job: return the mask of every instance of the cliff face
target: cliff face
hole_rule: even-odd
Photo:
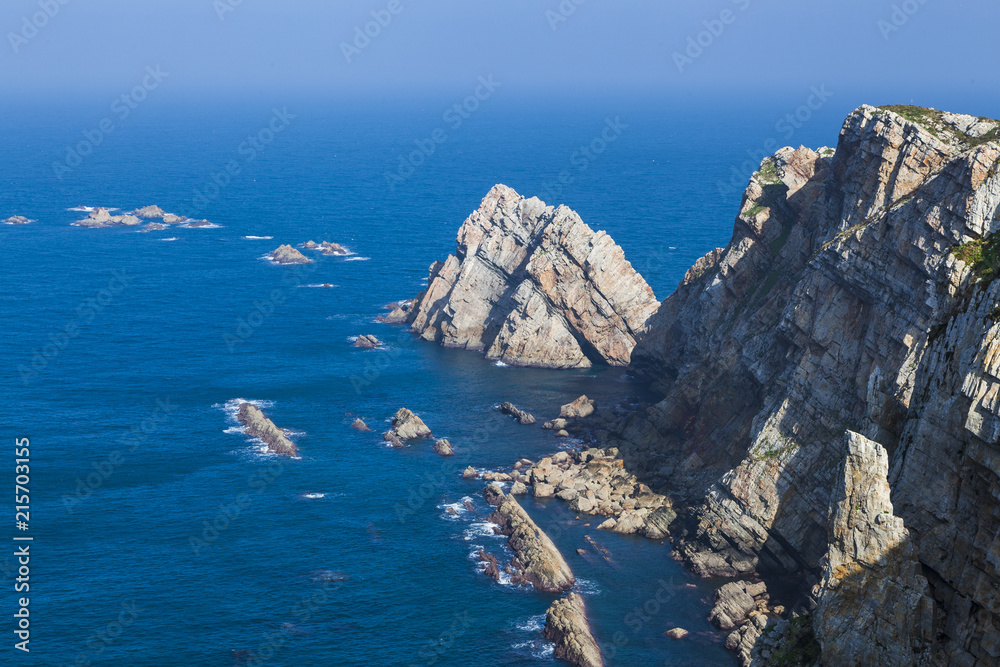
[[[427,290],[417,297],[406,318],[420,337],[449,346],[484,351],[487,357],[513,365],[564,368],[590,367],[594,362],[625,366],[647,320],[659,306],[651,289],[625,259],[623,251],[603,232],[594,232],[570,208],[547,206],[536,198],[526,199],[504,185],[495,186],[460,228],[456,254],[431,266]]]
[[[1000,658],[1000,399],[1000,333],[997,289],[991,281],[1000,253],[988,236],[1000,227],[1000,149],[996,122],[908,107],[861,107],[846,118],[836,150],[783,149],[765,161],[748,185],[729,245],[702,258],[648,323],[648,331],[632,354],[634,369],[665,395],[659,403],[610,425],[608,439],[621,448],[627,463],[655,485],[694,504],[678,551],[698,572],[731,576],[754,572],[802,575],[807,582],[818,580],[828,548],[831,494],[842,482],[845,431],[855,431],[884,448],[891,461],[892,506],[904,522],[935,601],[935,635],[956,665]]]

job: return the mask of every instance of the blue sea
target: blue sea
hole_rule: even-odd
[[[23,226],[0,225],[0,383],[6,411],[0,485],[5,486],[6,538],[31,535],[30,593],[14,593],[14,542],[2,550],[5,610],[30,595],[30,655],[15,651],[12,616],[0,627],[5,665],[546,665],[558,662],[540,632],[552,596],[493,581],[479,572],[473,555],[481,548],[509,558],[504,538],[492,534],[480,481],[463,481],[461,469],[499,470],[568,446],[538,427],[521,426],[495,409],[510,400],[544,421],[581,393],[608,408],[632,395],[653,399],[620,368],[554,371],[502,367],[477,355],[416,340],[403,327],[376,323],[385,303],[414,296],[426,283],[428,265],[454,251],[456,230],[496,182],[576,210],[591,227],[609,232],[663,300],[695,259],[729,239],[745,181],[771,138],[778,144],[834,145],[844,113],[864,100],[832,101],[788,136],[777,125],[810,91],[772,98],[506,96],[502,86],[465,115],[448,114],[470,91],[429,92],[392,98],[171,96],[166,85],[122,119],[105,99],[1,104],[0,219],[17,213],[37,221]],[[735,665],[706,616],[715,583],[694,578],[672,559],[670,544],[596,531],[597,519],[575,516],[563,502],[525,500],[526,509],[557,543],[572,567],[608,665]],[[70,224],[88,214],[69,208],[103,206],[129,210],[150,204],[210,221],[213,226],[139,233],[133,228],[86,229]],[[292,430],[300,458],[270,456],[238,429],[233,407],[240,400],[257,401],[277,425]],[[378,435],[398,408],[409,407],[455,446],[456,456],[445,460],[422,441],[396,451]],[[306,268],[277,267],[262,257],[280,245],[310,240],[340,242],[352,255],[320,258]],[[14,526],[14,439],[30,438],[30,520],[27,532]],[[356,350],[350,340],[371,333],[388,342],[383,350]],[[594,555],[585,534],[610,552],[610,563]],[[677,625],[692,633],[678,642],[662,635]],[[373,433],[352,430],[354,417],[364,418]]]

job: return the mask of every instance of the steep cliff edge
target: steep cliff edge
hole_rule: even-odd
[[[416,298],[408,312],[390,316],[407,321],[422,338],[448,346],[483,351],[488,358],[514,365],[559,368],[582,368],[597,363],[625,366],[646,322],[659,306],[651,289],[625,259],[623,250],[604,232],[594,232],[570,208],[547,206],[536,198],[526,199],[507,186],[495,185],[458,231],[456,254],[431,265],[427,290]]]
[[[605,444],[618,446],[628,466],[654,487],[692,506],[677,545],[679,554],[702,575],[798,575],[805,589],[819,580],[828,549],[829,505],[841,472],[845,431],[854,431],[883,446],[891,460],[892,505],[906,525],[935,604],[934,632],[953,664],[991,663],[1000,658],[1000,380],[1000,310],[993,276],[1000,267],[1000,248],[990,235],[1000,228],[1000,152],[997,121],[915,108],[862,106],[846,118],[836,149],[784,148],[763,162],[747,187],[730,243],[701,259],[651,319],[632,357],[633,369],[665,396],[657,405],[606,424]]]

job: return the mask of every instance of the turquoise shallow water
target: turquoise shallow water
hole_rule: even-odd
[[[543,419],[583,392],[607,406],[642,391],[619,369],[564,372],[498,367],[476,355],[415,341],[401,328],[373,323],[384,304],[419,292],[429,264],[451,252],[459,225],[496,181],[574,207],[592,227],[608,230],[663,299],[697,257],[728,239],[741,190],[727,185],[739,154],[771,137],[780,106],[731,113],[722,106],[693,110],[664,100],[503,100],[498,97],[454,130],[441,117],[450,97],[412,102],[250,99],[213,104],[150,101],[60,179],[52,165],[109,111],[100,104],[6,107],[0,180],[0,217],[21,213],[38,221],[23,227],[1,226],[0,305],[2,312],[0,385],[8,407],[4,438],[32,438],[32,664],[224,665],[550,664],[555,661],[538,631],[551,596],[493,582],[478,573],[469,555],[480,546],[502,551],[504,541],[487,530],[480,482],[465,482],[458,474],[466,465],[493,469],[553,452],[557,444],[548,431],[516,425],[494,408],[509,399]],[[706,620],[710,583],[693,580],[669,556],[669,545],[604,533],[581,525],[561,502],[526,502],[527,509],[561,546],[576,574],[609,665],[734,664]],[[85,214],[65,210],[80,204],[133,208],[152,203],[208,218],[219,227],[138,234],[130,229],[84,229],[68,224]],[[377,429],[401,406],[409,407],[456,446],[457,456],[446,461],[422,444],[398,451],[348,427],[355,414]],[[235,426],[228,404],[238,398],[259,400],[278,425],[296,430],[300,460],[264,456]],[[356,253],[348,258],[322,258],[303,275],[260,259],[281,243],[299,244],[309,239],[339,241]],[[391,190],[385,175],[440,125],[449,138]],[[297,117],[251,160],[240,149],[246,137],[268,126],[275,107]],[[834,142],[841,111],[833,109],[794,139],[815,145]],[[628,128],[583,165],[577,153],[618,116]],[[612,553],[612,562],[575,554],[588,533]],[[386,351],[357,351],[348,339],[369,332],[389,341]],[[240,169],[216,194],[209,184],[234,161]],[[476,509],[449,516],[445,507],[469,497]],[[661,635],[678,624],[693,632],[679,643]],[[570,171],[573,182],[557,188],[561,171]]]

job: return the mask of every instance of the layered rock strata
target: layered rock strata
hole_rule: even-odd
[[[250,403],[242,403],[239,407],[237,418],[243,424],[246,434],[258,438],[265,443],[270,451],[280,454],[292,456],[297,456],[298,452],[296,445],[288,439],[284,432],[262,413],[258,407]]]
[[[486,357],[512,365],[557,368],[584,368],[596,363],[625,366],[647,320],[659,307],[652,290],[625,259],[622,249],[604,232],[594,232],[569,207],[549,207],[536,198],[527,199],[504,185],[496,185],[483,200],[479,209],[470,215],[459,229],[456,254],[431,266],[427,287],[404,317],[422,338],[449,346],[485,352]]]
[[[558,599],[548,608],[543,633],[546,638],[555,643],[554,656],[579,667],[603,667],[604,665],[600,649],[593,637],[587,620],[585,603],[579,593],[573,592],[564,598]]]
[[[575,582],[574,575],[561,554],[549,537],[537,525],[513,497],[504,493],[497,485],[490,485],[484,492],[487,501],[496,508],[488,520],[500,526],[500,530],[508,537],[508,543],[515,555],[511,563],[513,573],[512,582],[530,584],[542,592],[560,592],[570,589]]]

